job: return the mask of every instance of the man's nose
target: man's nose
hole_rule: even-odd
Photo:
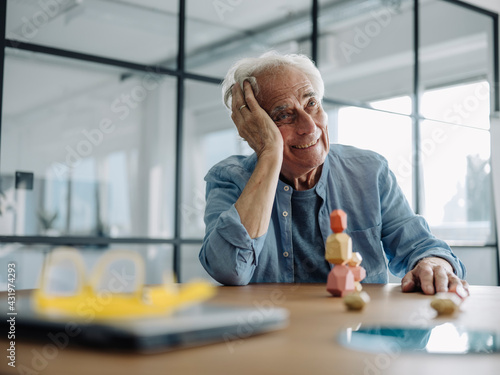
[[[315,132],[316,125],[313,119],[308,113],[304,111],[300,111],[297,120],[296,126],[296,130],[299,135],[304,135],[311,134]]]

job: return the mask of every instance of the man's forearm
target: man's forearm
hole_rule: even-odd
[[[261,236],[267,232],[270,220],[271,214],[282,162],[282,154],[278,153],[270,154],[260,155],[259,159],[252,175],[239,198],[235,203],[235,207],[238,212],[242,223],[251,238],[256,238]]]

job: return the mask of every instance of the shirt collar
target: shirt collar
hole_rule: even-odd
[[[322,169],[320,178],[317,184],[316,185],[316,191],[319,196],[324,199],[325,198],[327,183],[330,166],[329,160],[329,155],[328,153],[323,164],[323,168]]]
[[[322,169],[320,178],[315,187],[316,192],[321,198],[325,198],[325,195],[327,183],[327,177],[329,172],[330,166],[328,161],[329,155],[328,153],[323,164],[323,168]],[[279,179],[278,184],[278,190],[280,191],[293,192],[293,187]]]

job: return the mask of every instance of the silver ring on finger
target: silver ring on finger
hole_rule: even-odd
[[[243,105],[239,107],[239,111],[240,111],[244,108],[248,106],[245,104],[243,104]]]

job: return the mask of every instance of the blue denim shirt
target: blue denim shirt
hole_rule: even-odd
[[[432,236],[425,218],[413,213],[385,159],[377,153],[348,146],[333,144],[325,161],[320,179],[314,188],[322,200],[318,219],[324,243],[331,233],[329,215],[333,209],[343,209],[347,215],[347,231],[353,242],[353,251],[361,253],[367,276],[364,283],[388,283],[388,269],[395,275],[401,277],[415,266],[420,259],[431,256],[443,257],[452,265],[458,277],[465,279],[465,268],[446,243]],[[205,216],[206,232],[199,257],[201,263],[209,274],[220,283],[228,285],[244,285],[250,283],[279,282],[294,282],[291,203],[293,188],[279,180],[268,230],[262,237],[251,239],[242,223],[234,205],[253,172],[258,158],[254,154],[249,156],[232,156],[214,166],[206,176],[206,207]]]

